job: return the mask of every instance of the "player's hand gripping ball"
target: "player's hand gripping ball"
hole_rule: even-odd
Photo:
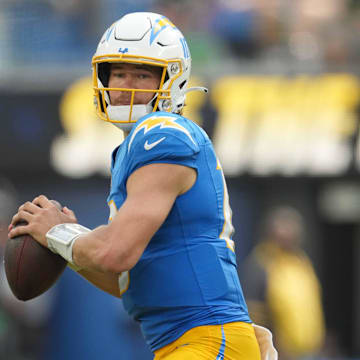
[[[40,295],[49,289],[56,281],[63,272],[68,263],[60,256],[52,252],[40,244],[29,235],[22,235],[7,240],[4,258],[4,262],[6,275],[10,288],[17,299],[25,301],[32,299]],[[62,206],[55,200],[50,200],[61,210]]]

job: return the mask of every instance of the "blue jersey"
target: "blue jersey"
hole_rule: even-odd
[[[135,267],[119,276],[119,283],[125,309],[135,320],[140,321],[142,332],[152,351],[156,350],[175,340],[191,328],[203,325],[215,325],[238,321],[250,322],[247,308],[238,277],[232,235],[231,214],[224,177],[210,140],[204,131],[193,122],[179,115],[157,111],[141,118],[135,125],[120,147],[114,150],[111,169],[112,175],[111,189],[108,201],[113,213],[120,208],[127,196],[126,185],[128,177],[137,169],[150,163],[164,163],[184,165],[195,169],[197,173],[197,180],[191,189],[177,198],[166,220],[152,238]]]

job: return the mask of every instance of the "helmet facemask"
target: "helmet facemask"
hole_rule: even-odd
[[[183,66],[180,59],[168,60],[149,58],[121,54],[115,55],[95,56],[92,61],[93,69],[93,83],[95,94],[95,103],[98,116],[103,120],[113,123],[120,128],[128,132],[134,123],[143,116],[156,111],[179,112],[184,105],[185,95],[186,81],[182,81],[175,99],[172,99],[171,89],[179,79],[183,73]],[[154,66],[162,68],[158,89],[113,88],[109,88],[109,80],[111,65],[114,63],[126,63],[140,65]],[[130,105],[112,105],[110,102],[110,91],[130,92]],[[153,93],[154,95],[150,101],[146,104],[137,104],[134,102],[136,94],[141,92]],[[179,97],[179,92],[184,92],[184,95]]]

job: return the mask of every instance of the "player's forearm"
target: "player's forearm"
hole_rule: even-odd
[[[107,225],[100,226],[93,230],[76,238],[72,248],[72,262],[77,266],[84,269],[106,273],[120,274],[121,272],[130,270],[134,266],[142,252],[135,251],[132,245],[135,241],[129,234],[135,231],[129,231],[126,225],[117,226],[114,221]]]
[[[120,297],[119,285],[118,280],[118,275],[110,273],[102,273],[83,269],[77,272],[88,281],[100,289],[116,297]]]
[[[82,269],[86,269],[90,271],[95,271],[105,273],[116,273],[121,272],[122,269],[114,269],[112,265],[107,260],[108,254],[111,250],[111,244],[109,230],[109,225],[103,225],[86,234],[82,235],[75,240],[72,251],[73,260],[76,265]],[[121,262],[120,257],[118,262]]]

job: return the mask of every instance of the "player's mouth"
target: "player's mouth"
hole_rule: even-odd
[[[124,106],[135,105],[142,104],[142,102],[141,102],[136,99],[135,98],[133,102],[132,103],[130,97],[129,99],[117,99],[111,103],[113,104],[111,105],[120,106]]]
[[[116,99],[112,99],[111,103],[112,103],[113,106],[119,106],[130,105],[131,103],[131,98],[118,98]]]

